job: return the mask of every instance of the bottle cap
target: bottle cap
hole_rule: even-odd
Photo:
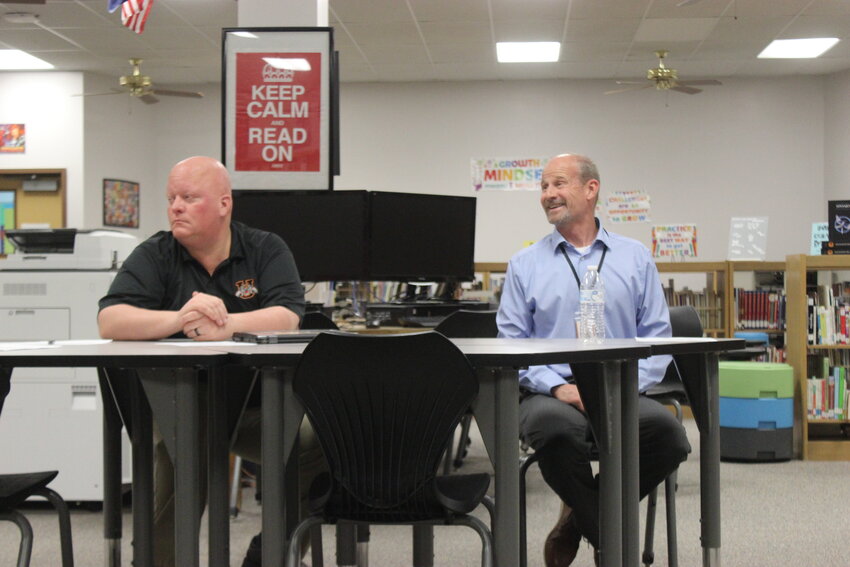
[[[587,269],[589,270],[598,271],[598,266],[594,265],[589,265]]]

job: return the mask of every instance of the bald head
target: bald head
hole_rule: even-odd
[[[230,235],[229,228],[232,210],[232,191],[228,172],[220,162],[210,157],[196,156],[184,160],[175,165],[169,174],[167,186],[168,214],[172,232],[176,239],[191,251],[228,242]]]
[[[231,194],[231,185],[228,171],[223,164],[214,158],[203,156],[194,156],[178,162],[171,170],[168,180],[168,185],[188,183],[198,187],[207,187],[214,191],[217,196]]]
[[[596,165],[589,157],[577,154],[564,153],[551,158],[547,164],[546,169],[563,169],[572,165],[576,167],[576,173],[583,184],[592,179],[600,181],[598,170]]]

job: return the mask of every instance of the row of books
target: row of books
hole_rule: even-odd
[[[827,356],[811,355],[807,357],[807,399],[808,417],[816,419],[844,419],[850,417],[850,393],[847,381],[850,368],[850,351],[834,351]]]
[[[734,288],[734,312],[736,316],[735,329],[785,330],[786,298],[784,289],[768,289],[748,290],[740,288]]]
[[[663,288],[666,301],[669,307],[678,306],[689,305],[694,307],[700,316],[701,322],[704,329],[721,329],[725,327],[723,316],[722,299],[718,293],[706,290],[696,291],[685,288],[679,290],[673,289],[672,280],[670,285]]]
[[[807,327],[808,343],[814,345],[820,344],[825,345],[850,344],[850,298],[847,294],[848,283],[844,282],[829,286],[823,285],[807,290]]]

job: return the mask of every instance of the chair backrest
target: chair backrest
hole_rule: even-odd
[[[452,313],[438,324],[434,330],[450,338],[495,338],[498,333],[496,318],[497,311],[458,310]]]
[[[434,485],[437,469],[449,438],[465,411],[477,395],[478,383],[472,367],[462,353],[446,337],[434,332],[403,335],[350,335],[321,333],[306,347],[296,370],[293,385],[294,393],[302,403],[324,451],[331,474],[324,511],[327,517],[380,522],[407,521],[443,517],[446,511],[437,501]]]
[[[677,306],[669,308],[672,336],[677,337],[703,337],[702,323],[694,306],[687,306]],[[684,393],[684,389],[681,382],[680,373],[677,363],[673,359],[667,368],[665,375],[660,383],[650,389],[649,394],[654,393],[660,395],[667,393],[679,392]]]
[[[10,385],[11,371],[8,369],[0,369],[0,412],[1,414],[4,403],[6,397],[10,391]]]
[[[339,329],[336,323],[329,317],[321,312],[316,311],[305,313],[302,319],[300,327],[302,329],[309,329],[313,330],[320,329],[338,330]]]

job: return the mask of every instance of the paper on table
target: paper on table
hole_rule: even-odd
[[[160,341],[160,344],[166,344],[170,346],[193,347],[205,347],[224,346],[228,347],[233,346],[249,346],[254,345],[257,343],[252,343],[232,341],[192,341],[181,340],[177,341]]]
[[[112,342],[110,339],[92,339],[84,340],[68,340],[54,341],[54,343],[63,346],[82,346],[97,345],[106,344]]]
[[[657,342],[661,341],[666,342],[716,342],[716,339],[708,337],[637,337],[635,340],[639,342]]]
[[[0,351],[4,352],[9,351],[47,349],[56,348],[60,347],[52,341],[30,341],[28,342],[0,342]]]

